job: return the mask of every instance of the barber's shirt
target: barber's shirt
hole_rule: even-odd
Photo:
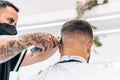
[[[9,80],[9,76],[11,70],[12,72],[15,67],[15,65],[16,65],[19,58],[21,54],[18,54],[9,60],[5,62],[1,63],[0,64],[0,80]]]
[[[74,56],[65,56],[63,57],[62,57],[60,61],[54,65],[51,66],[46,69],[46,70],[42,71],[33,77],[29,79],[33,80],[120,80],[120,79],[119,75],[113,74],[105,70],[97,68],[96,67],[86,63],[86,62],[82,57]]]

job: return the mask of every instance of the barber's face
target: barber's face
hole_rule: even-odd
[[[18,18],[18,13],[11,7],[7,6],[6,8],[2,8],[0,11],[0,23],[6,23],[10,25],[16,25]]]

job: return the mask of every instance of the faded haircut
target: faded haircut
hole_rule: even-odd
[[[87,36],[91,39],[93,40],[93,33],[91,25],[86,21],[84,20],[73,20],[69,21],[63,24],[63,25],[61,29],[61,35],[72,33],[74,33],[83,34]]]

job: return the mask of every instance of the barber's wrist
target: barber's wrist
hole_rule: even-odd
[[[42,52],[42,48],[39,48],[33,45],[29,47],[26,49],[30,52],[30,56],[32,56],[41,52]]]

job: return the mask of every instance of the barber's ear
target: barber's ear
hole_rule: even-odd
[[[93,41],[89,41],[87,48],[88,55],[89,53],[90,55],[92,44],[93,46]]]

